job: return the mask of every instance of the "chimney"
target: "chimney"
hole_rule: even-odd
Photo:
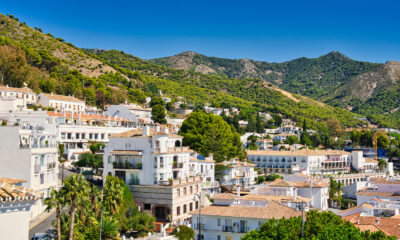
[[[213,153],[210,153],[209,155],[209,159],[212,160],[213,160]]]
[[[142,128],[142,135],[145,136],[149,136],[150,134],[150,127],[148,125],[144,125]]]

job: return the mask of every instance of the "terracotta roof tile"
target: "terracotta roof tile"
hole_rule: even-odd
[[[30,189],[18,186],[4,182],[3,182],[1,183],[0,184],[0,202],[9,202],[27,200],[35,200],[39,199],[43,197],[42,193],[37,192]]]
[[[51,100],[65,101],[72,102],[77,102],[82,103],[84,102],[76,98],[71,96],[67,96],[61,95],[52,94],[40,93],[44,96]]]
[[[214,205],[202,208],[200,213],[203,215],[217,216],[232,217],[244,218],[263,219],[269,219],[276,218],[274,219],[288,218],[302,215],[301,214],[301,211],[297,211],[292,208],[282,204],[273,201],[268,203],[266,207],[244,206],[235,205],[227,206],[220,206]],[[193,215],[199,215],[199,209],[191,213]]]
[[[20,88],[9,87],[1,85],[0,86],[0,90],[14,92],[27,93],[31,94],[35,94],[32,90],[26,87]]]

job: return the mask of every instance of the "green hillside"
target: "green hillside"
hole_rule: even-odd
[[[345,126],[351,126],[360,125],[359,121],[355,120],[356,115],[346,110],[329,106],[308,98],[297,95],[289,97],[281,92],[278,88],[259,79],[247,79],[229,78],[216,75],[209,75],[191,71],[187,71],[169,68],[164,66],[157,65],[117,50],[104,51],[92,50],[86,50],[89,52],[95,54],[112,66],[127,75],[132,75],[133,71],[139,72],[142,79],[147,85],[151,85],[167,94],[178,96],[184,96],[190,101],[200,98],[212,104],[213,99],[206,95],[201,97],[198,96],[199,94],[192,95],[192,91],[187,94],[186,89],[199,88],[207,93],[210,91],[217,91],[223,97],[231,95],[238,98],[254,103],[258,108],[272,112],[280,113],[299,122],[306,118],[316,126],[332,117],[338,118]],[[219,105],[226,106],[235,106],[229,99],[220,98]]]

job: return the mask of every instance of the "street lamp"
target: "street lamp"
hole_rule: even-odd
[[[199,229],[198,240],[201,240],[201,192],[197,194],[194,194],[194,200],[195,202],[197,197],[199,200],[199,214],[198,229]]]

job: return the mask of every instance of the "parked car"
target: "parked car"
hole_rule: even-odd
[[[48,233],[37,233],[30,239],[33,240],[50,240],[52,239]]]

